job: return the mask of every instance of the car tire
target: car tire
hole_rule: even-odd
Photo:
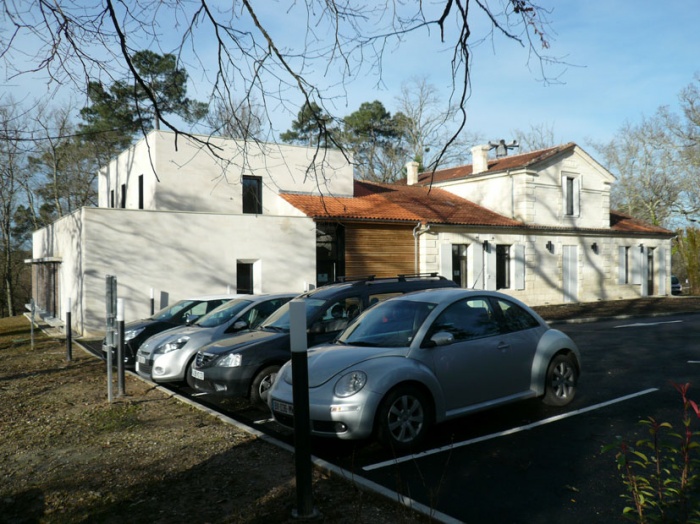
[[[185,368],[184,382],[189,388],[195,389],[194,382],[192,375],[192,371],[193,365],[195,361],[196,355],[188,363]]]
[[[544,396],[543,401],[546,405],[555,406],[563,406],[569,404],[573,399],[576,393],[578,378],[578,368],[575,360],[573,356],[565,354],[558,354],[550,362],[547,370]]]
[[[413,449],[421,443],[425,438],[433,420],[433,408],[426,395],[419,389],[413,386],[399,386],[388,393],[379,406],[376,420],[377,440],[386,447],[401,451]]]
[[[259,406],[267,406],[267,394],[273,383],[281,366],[277,365],[272,365],[266,367],[256,374],[252,382],[249,396],[251,404]]]

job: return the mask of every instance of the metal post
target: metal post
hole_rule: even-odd
[[[117,300],[117,315],[116,317],[118,329],[117,361],[118,394],[119,396],[123,396],[125,393],[125,380],[124,357],[124,336],[125,332],[124,311],[124,302],[121,298]]]
[[[312,487],[312,476],[310,438],[310,425],[308,379],[306,312],[306,303],[302,300],[293,299],[290,303],[290,333],[292,372],[294,415],[294,435],[296,476],[297,508],[293,510],[292,515],[296,518],[309,518],[317,516],[318,512],[313,506]]]
[[[106,357],[107,373],[107,379],[108,399],[110,403],[113,401],[113,350],[115,346],[114,338],[115,322],[116,298],[116,277],[112,275],[107,275],[106,280],[106,339],[107,353]]]
[[[33,350],[35,346],[34,328],[35,316],[35,303],[33,297],[30,301],[31,313],[30,323],[31,345],[31,349]]]
[[[153,316],[155,312],[155,303],[154,292],[154,288],[150,288],[150,315]]]
[[[66,319],[65,325],[66,347],[66,358],[68,362],[72,361],[72,331],[71,324],[71,308],[72,304],[71,298],[67,298]]]

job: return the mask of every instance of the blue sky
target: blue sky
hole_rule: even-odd
[[[590,143],[610,140],[625,122],[639,122],[642,116],[650,116],[662,105],[676,106],[679,91],[693,81],[694,74],[699,71],[700,31],[697,27],[700,4],[695,0],[674,0],[667,2],[647,0],[596,0],[572,1],[538,0],[538,4],[548,10],[550,50],[546,53],[570,65],[556,65],[547,70],[549,76],[558,78],[560,83],[543,84],[537,60],[531,57],[528,65],[528,49],[497,35],[472,49],[472,94],[468,104],[467,131],[482,134],[487,140],[510,139],[515,128],[526,131],[534,125],[552,128],[557,142],[575,141],[586,148]],[[377,85],[377,77],[364,70],[347,87],[347,99],[337,101],[337,116],[344,116],[357,109],[362,102],[378,99],[392,112],[402,83],[413,77],[425,77],[447,97],[451,78],[449,74],[449,53],[440,50],[436,33],[427,39],[424,34],[410,36],[405,43],[387,50],[381,86]],[[293,20],[290,14],[279,11],[280,4],[270,0],[257,4],[263,21],[277,37],[293,46],[302,39],[305,20]],[[38,83],[28,84],[15,81],[15,86],[0,89],[11,92],[18,98],[30,91],[38,96],[45,92]],[[472,19],[473,39],[486,36],[488,25],[482,16]],[[280,114],[276,123],[277,131],[284,131],[291,123],[293,116]],[[195,81],[203,75],[189,64],[190,77]],[[207,90],[193,89],[192,97],[203,99]],[[338,81],[331,73],[323,80],[331,84]],[[472,12],[477,13],[476,4],[472,2]]]

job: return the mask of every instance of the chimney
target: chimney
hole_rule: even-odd
[[[407,185],[415,185],[418,181],[418,173],[419,163],[415,161],[410,162],[406,163],[407,181]]]
[[[488,171],[488,152],[490,149],[490,145],[479,145],[471,148],[472,158],[472,165],[473,167],[472,174],[477,174]]]

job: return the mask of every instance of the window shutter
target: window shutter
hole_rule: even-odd
[[[488,249],[483,251],[485,274],[485,284],[484,288],[487,290],[491,290],[495,291],[497,288],[497,265],[496,246],[490,243]]]
[[[471,270],[468,276],[469,280],[469,287],[472,289],[485,289],[484,262],[484,257],[482,244],[477,242],[470,244],[468,251],[468,263],[472,264]]]
[[[574,216],[579,217],[580,215],[581,187],[581,176],[573,178],[573,187],[574,191],[573,200],[573,207],[574,205],[573,214]]]
[[[637,247],[632,247],[630,251],[632,278],[632,284],[638,285],[642,283],[642,270],[643,250]]]
[[[444,277],[450,280],[453,280],[452,267],[452,245],[448,243],[441,243],[439,249],[439,274]]]
[[[519,290],[525,289],[525,245],[513,245],[512,248],[513,284],[514,289]]]
[[[657,263],[659,280],[658,289],[660,295],[664,295],[668,294],[668,277],[666,269],[666,261],[665,250],[663,247],[659,247],[656,251],[658,260]]]
[[[627,262],[626,258],[627,252],[626,246],[618,246],[618,284],[626,284],[626,270]]]

